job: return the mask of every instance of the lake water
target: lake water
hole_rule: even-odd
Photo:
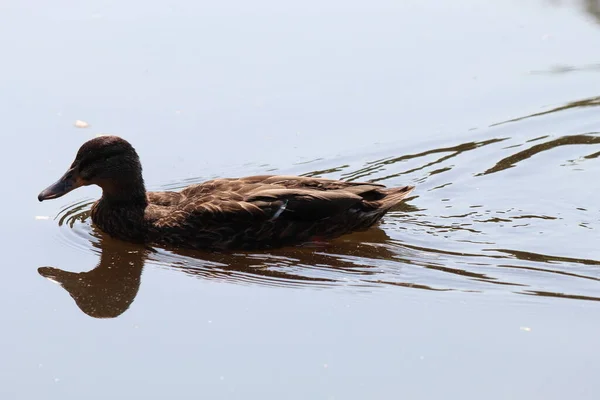
[[[10,1],[0,5],[0,126],[2,134],[3,276],[0,293],[3,310],[0,392],[1,399],[393,399],[597,399],[600,394],[600,322],[600,207],[597,181],[600,174],[600,5],[596,0],[461,1],[306,1],[142,2],[95,1],[86,3],[59,0],[51,3]],[[113,240],[94,228],[87,214],[100,189],[85,187],[55,201],[37,203],[37,193],[64,173],[82,142],[105,132],[127,138],[139,150],[148,189],[176,189],[211,178],[273,173],[375,181],[391,186],[416,185],[415,193],[376,228],[322,244],[251,253],[222,254],[146,248]],[[78,119],[91,126],[75,128]]]

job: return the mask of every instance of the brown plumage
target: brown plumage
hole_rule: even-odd
[[[217,179],[190,186],[179,192],[146,192],[139,158],[133,147],[125,140],[115,136],[103,136],[91,140],[82,145],[71,167],[60,180],[43,191],[38,197],[40,201],[59,197],[80,186],[95,184],[103,189],[102,197],[92,206],[92,221],[102,230],[114,237],[129,241],[171,245],[190,248],[217,249],[255,249],[297,244],[316,239],[330,239],[353,231],[366,229],[376,223],[388,210],[402,201],[413,190],[412,186],[386,188],[382,185],[303,177],[266,175],[231,179]]]

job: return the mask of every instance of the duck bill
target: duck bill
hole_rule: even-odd
[[[40,202],[45,200],[54,199],[62,196],[66,194],[76,188],[81,186],[80,181],[77,179],[73,169],[69,169],[60,179],[45,189],[38,195],[38,199]]]

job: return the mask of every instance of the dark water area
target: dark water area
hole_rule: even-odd
[[[0,286],[3,315],[0,399],[206,398],[377,399],[389,398],[590,399],[598,398],[600,282],[600,206],[597,185],[600,168],[600,6],[594,1],[512,1],[490,4],[464,0],[450,4],[426,1],[311,2],[293,5],[270,1],[204,4],[185,2],[8,3],[0,7],[0,117],[2,137],[3,275]],[[88,212],[100,189],[82,188],[56,200],[38,204],[37,193],[62,174],[84,141],[107,132],[127,138],[140,153],[148,190],[175,190],[212,178],[274,173],[377,182],[389,186],[416,185],[414,193],[372,229],[325,242],[265,251],[221,253],[135,245],[112,239],[92,225]],[[74,127],[76,120],[86,121],[87,128]]]

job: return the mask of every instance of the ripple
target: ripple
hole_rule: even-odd
[[[94,234],[94,230],[90,224],[90,209],[95,200],[89,199],[82,199],[69,204],[61,209],[55,218],[58,222],[59,227],[61,228],[58,237],[59,241],[64,244],[79,251],[88,252],[92,250],[98,254],[100,251],[97,245],[99,238]]]
[[[270,286],[307,286],[322,287],[340,284],[360,287],[377,285],[359,277],[376,273],[374,269],[384,261],[389,264],[397,262],[386,258],[392,258],[394,254],[390,249],[378,248],[376,243],[362,242],[350,245],[353,235],[349,235],[346,239],[323,245],[321,243],[254,253],[219,253],[194,250],[167,248],[151,248],[144,261],[157,267],[177,270],[186,274],[202,278],[246,284],[260,284]],[[91,226],[90,209],[92,202],[86,199],[71,204],[61,210],[56,218],[59,222],[61,242],[80,251],[92,250],[101,254],[105,251],[105,244],[115,242],[102,232]],[[386,234],[378,228],[369,233],[368,238],[379,240]],[[126,251],[128,244],[123,244]]]
[[[345,236],[334,241],[260,252],[217,253],[167,248],[142,248],[123,243],[115,250],[116,242],[91,226],[89,211],[92,201],[85,199],[64,207],[57,215],[61,242],[80,251],[94,251],[102,256],[98,268],[119,268],[119,260],[178,272],[191,277],[244,285],[324,289],[375,290],[385,288],[431,292],[498,294],[520,299],[531,298],[596,301],[600,278],[600,252],[597,248],[597,231],[600,226],[600,209],[588,183],[596,181],[599,171],[600,135],[589,131],[562,135],[549,133],[545,117],[589,110],[599,104],[597,97],[574,102],[469,133],[470,137],[462,142],[420,144],[404,149],[389,147],[375,154],[331,160],[313,159],[292,168],[316,168],[301,174],[308,176],[377,182],[389,185],[418,184],[415,194],[386,216],[380,225],[367,231]],[[208,179],[197,177],[163,185],[159,190],[177,189]],[[579,170],[564,168],[566,162],[579,162]],[[127,257],[116,257],[114,252],[127,252]],[[527,122],[527,129],[519,128]]]

